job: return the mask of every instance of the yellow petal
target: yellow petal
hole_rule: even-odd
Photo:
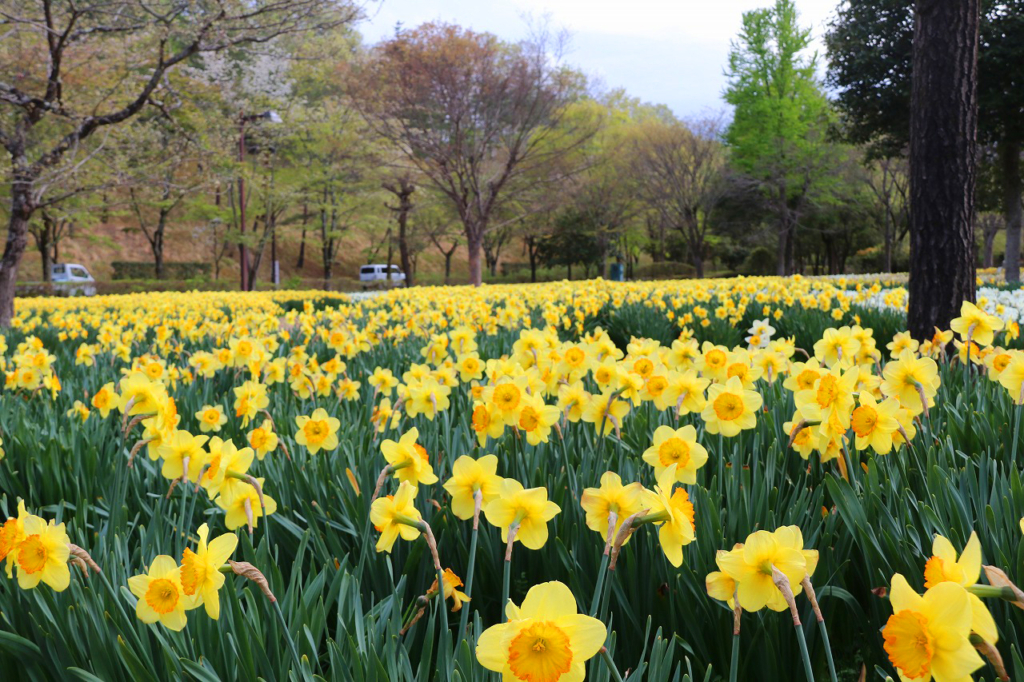
[[[606,640],[607,632],[606,626],[598,619],[585,615],[578,614],[559,618],[555,621],[556,625],[564,630],[569,636],[574,660],[584,661],[589,659],[598,653]]]
[[[519,609],[521,618],[534,618],[553,619],[563,616],[577,616],[577,603],[572,593],[566,585],[557,581],[552,581],[536,585],[530,588]]]
[[[500,672],[504,669],[507,659],[508,650],[503,650],[501,644],[509,624],[505,623],[489,627],[482,633],[477,641],[476,650],[477,659],[482,666],[491,671]]]
[[[995,622],[990,612],[981,599],[976,595],[968,593],[972,614],[972,622],[971,629],[979,635],[987,642],[994,645],[998,642],[998,630]]]
[[[933,542],[932,554],[937,557],[952,564],[956,563],[957,557],[956,551],[951,542],[945,537],[940,535],[936,535]]]
[[[167,555],[160,555],[155,557],[150,567],[149,575],[154,578],[161,578],[165,577],[169,574],[177,571],[178,566],[175,560],[171,557]]]
[[[220,536],[208,544],[208,561],[218,567],[226,562],[230,558],[237,546],[238,540],[237,536],[231,533],[227,533]]]
[[[982,555],[979,537],[973,531],[957,563],[964,573],[964,586],[976,584],[980,576],[982,560]]]
[[[920,612],[923,608],[923,599],[909,585],[903,575],[897,573],[892,577],[890,588],[890,603],[894,613],[904,610],[910,610]]]

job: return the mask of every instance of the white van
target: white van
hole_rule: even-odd
[[[388,265],[384,264],[369,264],[361,267],[359,279],[364,288],[377,285],[387,285],[388,281]],[[390,282],[397,284],[402,284],[407,277],[397,265],[392,264],[390,267]]]
[[[95,279],[82,264],[51,264],[51,281],[55,288],[66,295],[80,295],[91,296],[96,294]]]

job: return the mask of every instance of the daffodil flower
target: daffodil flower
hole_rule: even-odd
[[[882,631],[885,652],[903,680],[918,682],[957,682],[970,679],[972,672],[983,666],[983,661],[969,640],[972,620],[972,614],[968,593],[961,585],[951,582],[943,582],[929,589],[923,597],[913,590],[902,575],[894,574],[889,597],[893,612]]]
[[[137,597],[136,616],[145,623],[152,624],[159,622],[169,629],[176,631],[184,630],[187,620],[185,611],[188,600],[183,590],[180,577],[180,569],[172,557],[165,555],[160,555],[153,560],[148,573],[131,577],[128,581],[129,590]]]
[[[558,581],[532,586],[519,607],[510,601],[506,607],[508,622],[490,627],[481,634],[476,647],[477,659],[486,669],[501,673],[505,680],[528,680],[532,682],[568,682],[582,680],[585,674],[585,662],[597,654],[606,640],[606,627],[600,620],[578,613],[576,601],[568,587]]]
[[[199,541],[195,552],[187,547],[183,553],[180,574],[180,580],[183,592],[189,598],[187,608],[194,608],[204,604],[207,615],[214,620],[218,619],[220,610],[219,591],[225,581],[224,575],[220,570],[231,556],[237,545],[237,536],[231,533],[222,535],[208,543],[209,528],[207,524],[202,524],[197,531]]]

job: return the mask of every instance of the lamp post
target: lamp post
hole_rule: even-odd
[[[246,122],[255,122],[263,120],[278,124],[282,119],[273,109],[257,114],[246,115],[243,111],[239,115],[239,142],[238,147],[239,177],[238,181],[239,193],[240,224],[239,229],[240,239],[239,243],[240,285],[242,292],[251,290],[248,273],[248,253],[244,240],[246,225],[246,218],[245,183],[242,169],[245,153],[245,135],[244,130]]]

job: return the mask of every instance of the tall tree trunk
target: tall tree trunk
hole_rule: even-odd
[[[7,238],[3,255],[0,259],[0,329],[9,327],[13,318],[14,308],[15,285],[17,277],[17,269],[26,248],[29,223],[34,209],[31,192],[34,179],[15,170],[11,191],[10,213]]]
[[[894,227],[891,223],[890,216],[887,206],[883,212],[884,228],[884,253],[883,272],[892,273],[893,239],[893,233]]]
[[[533,235],[526,238],[526,243],[529,259],[531,274],[531,283],[537,283],[537,251],[534,245],[536,239]]]
[[[160,280],[164,279],[164,235],[167,217],[167,213],[165,209],[161,209],[156,227],[151,242],[151,248],[154,259],[154,269],[155,279]]]
[[[52,280],[52,270],[54,247],[51,241],[51,237],[54,233],[53,220],[44,210],[42,218],[43,222],[43,229],[37,236],[37,247],[41,257],[41,265],[42,281],[48,283]]]
[[[415,188],[412,184],[403,184],[399,196],[400,205],[398,214],[399,232],[399,254],[402,270],[406,277],[405,286],[413,286],[415,281],[415,275],[411,257],[408,239],[408,219],[413,206],[411,196]]]
[[[703,279],[704,275],[704,261],[702,257],[700,249],[692,249],[692,256],[695,269],[695,276],[699,279]]]
[[[476,286],[481,286],[482,282],[482,267],[481,256],[483,237],[483,230],[475,226],[467,226],[466,232],[468,256],[469,278],[469,284]]]
[[[975,299],[975,280],[973,222],[976,169],[977,94],[977,63],[979,32],[979,0],[915,0],[910,138],[911,230],[908,324],[911,334],[920,341],[931,337],[934,328],[947,329],[951,320],[958,315],[962,301]]]
[[[1021,140],[1004,140],[1000,148],[1000,152],[1002,167],[1003,197],[1006,231],[1006,249],[1004,263],[1006,282],[1016,282],[1020,281],[1020,259],[1022,216],[1022,183],[1020,158],[1021,154]]]
[[[308,210],[308,204],[304,202],[303,207],[301,236],[300,243],[300,248],[296,265],[296,268],[302,268],[304,265],[307,232]]]
[[[455,250],[454,248],[449,251],[444,253],[445,261],[444,282],[447,286],[450,282],[451,262]]]
[[[782,277],[786,275],[787,247],[788,229],[784,227],[779,231],[778,238],[777,263],[777,276]]]
[[[984,233],[983,268],[989,268],[993,267],[994,261],[994,243],[997,231],[991,230]]]

